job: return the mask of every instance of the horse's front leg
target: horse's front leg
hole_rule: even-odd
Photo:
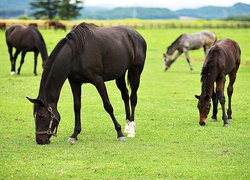
[[[12,75],[15,74],[16,70],[15,72],[16,66],[16,60],[18,56],[21,51],[20,50],[16,50],[15,54],[14,52],[14,57],[12,57],[11,64],[11,73]]]
[[[33,72],[36,77],[37,75],[37,60],[39,52],[36,52],[35,50],[34,55],[34,72]]]
[[[81,109],[81,84],[73,81],[71,80],[69,80],[71,86],[72,94],[73,92],[74,105],[75,121],[75,125],[73,134],[72,134],[68,140],[71,144],[75,143],[76,140],[78,140],[77,137],[78,135],[81,131],[81,121],[80,117]]]
[[[125,141],[125,138],[121,130],[121,126],[117,121],[115,117],[113,112],[113,108],[109,100],[106,87],[102,78],[100,77],[95,77],[94,81],[93,82],[93,86],[94,84],[99,93],[102,99],[104,108],[105,109],[108,114],[109,112],[110,117],[111,117],[114,124],[115,128],[117,132],[117,137],[118,141]]]
[[[188,52],[188,50],[184,50],[184,51],[186,58],[187,61],[190,67],[190,71],[192,74],[193,68],[191,64]]]
[[[20,65],[18,69],[18,73],[17,73],[19,76],[21,69],[21,68],[24,62],[25,54],[26,56],[26,51],[22,51],[21,58]]]

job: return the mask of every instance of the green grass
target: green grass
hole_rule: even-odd
[[[74,123],[72,96],[68,82],[66,82],[62,90],[58,106],[61,117],[57,138],[52,137],[50,145],[41,146],[36,144],[35,137],[32,105],[25,97],[37,98],[42,69],[40,57],[38,67],[38,76],[33,76],[33,53],[28,53],[20,76],[11,76],[9,57],[5,41],[4,32],[0,30],[0,50],[1,54],[0,69],[0,159],[1,164],[0,173],[1,179],[127,179],[248,179],[250,175],[250,159],[249,104],[250,98],[249,94],[250,60],[249,29],[212,29],[220,38],[229,37],[239,42],[242,50],[242,63],[236,80],[232,102],[233,114],[233,120],[228,128],[224,128],[221,118],[221,108],[219,108],[219,121],[215,123],[208,121],[207,126],[201,127],[198,123],[199,119],[198,115],[197,102],[193,95],[200,93],[200,72],[204,58],[202,49],[190,52],[191,61],[195,71],[190,75],[188,65],[183,55],[175,62],[167,72],[163,72],[163,63],[162,54],[170,44],[179,34],[199,31],[196,29],[139,29],[138,31],[144,36],[148,44],[147,60],[141,79],[141,83],[138,93],[138,102],[135,119],[137,125],[136,138],[128,138],[125,143],[117,142],[113,124],[108,114],[103,109],[101,100],[94,86],[87,84],[82,85],[82,125],[83,129],[78,141],[75,145],[71,145],[66,141],[73,131]],[[119,91],[116,87],[114,82],[107,82],[107,86],[111,102],[115,110],[115,115],[124,128],[125,118],[123,104]],[[41,30],[50,52],[65,33],[60,31],[56,34],[53,30]]]

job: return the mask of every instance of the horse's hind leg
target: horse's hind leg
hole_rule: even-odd
[[[127,122],[125,127],[124,132],[128,133],[129,129],[130,119],[130,114],[129,99],[128,90],[126,86],[125,77],[125,73],[124,75],[117,79],[116,80],[116,84],[119,89],[121,93],[122,98],[124,102],[125,107],[126,119]]]
[[[231,99],[233,92],[233,85],[235,81],[236,77],[236,72],[234,71],[230,73],[229,76],[229,84],[227,88],[228,100],[228,111],[227,109],[228,120],[232,120],[232,114],[231,103]]]
[[[121,126],[120,125],[117,121],[115,117],[113,112],[113,108],[109,100],[106,87],[102,78],[100,77],[95,77],[95,78],[92,83],[95,86],[99,93],[102,99],[104,108],[105,109],[108,114],[109,112],[110,117],[111,117],[115,127],[116,131],[117,131],[118,141],[125,141],[125,138],[121,130]]]
[[[128,135],[128,137],[134,137],[135,135],[135,128],[136,124],[134,122],[135,108],[137,104],[137,92],[140,82],[140,77],[142,70],[139,66],[134,66],[130,68],[128,72],[128,78],[131,88],[130,103],[131,101],[131,113],[130,122],[131,120],[130,129]]]
[[[226,79],[225,76],[223,77],[217,81],[216,82],[216,92],[218,99],[220,102],[222,109],[222,118],[224,122],[224,126],[228,126],[228,124],[227,119],[228,119],[225,112],[225,103],[224,88]]]
[[[22,51],[21,58],[20,65],[18,69],[18,76],[20,74],[21,68],[24,62],[25,54],[26,56],[26,51]]]

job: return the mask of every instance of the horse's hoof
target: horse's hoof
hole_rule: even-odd
[[[227,119],[228,122],[231,122],[232,120],[232,118]]]
[[[211,118],[211,122],[217,122],[217,119]]]
[[[224,124],[223,127],[229,127],[229,124]]]
[[[13,75],[17,73],[15,71],[10,71],[12,72],[9,74]]]
[[[72,145],[76,143],[77,139],[78,138],[71,138],[71,136],[68,140],[68,142]]]
[[[119,137],[116,139],[120,142],[125,142],[126,140],[126,138],[124,137]]]

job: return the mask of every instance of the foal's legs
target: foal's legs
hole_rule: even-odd
[[[188,55],[188,50],[185,49],[184,51],[186,58],[187,61],[190,67],[190,71],[192,74],[193,69],[192,66],[190,62],[189,53]]]
[[[125,141],[125,138],[121,130],[121,126],[120,125],[117,121],[115,117],[113,112],[113,108],[109,100],[106,87],[102,78],[98,76],[96,76],[93,81],[92,84],[95,85],[95,86],[99,93],[102,99],[104,108],[105,109],[108,114],[109,112],[110,117],[111,117],[115,127],[116,131],[117,131],[118,141]]]
[[[227,109],[228,119],[231,120],[232,120],[232,114],[231,103],[231,99],[233,92],[233,85],[235,81],[236,77],[236,71],[232,71],[229,75],[229,84],[227,89],[228,99],[228,111]]]
[[[213,103],[213,114],[211,118],[212,121],[216,122],[217,120],[218,105],[218,97],[217,97],[215,92],[214,91],[213,89],[212,101]]]
[[[225,111],[225,103],[224,88],[226,79],[224,75],[223,77],[216,81],[216,96],[218,97],[218,101],[219,100],[222,107],[222,118],[224,122],[224,126],[228,126],[227,117]]]

